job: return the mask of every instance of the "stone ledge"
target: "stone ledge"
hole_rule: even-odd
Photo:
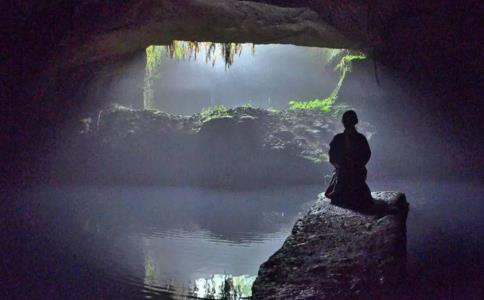
[[[380,208],[378,214],[365,214],[333,205],[321,194],[318,200],[304,217],[296,222],[290,235],[279,250],[261,265],[257,278],[253,286],[253,299],[352,299],[382,297],[403,278],[405,271],[406,245],[406,221],[408,205],[404,194],[396,192],[377,192],[371,194],[380,207],[388,207],[384,212]]]

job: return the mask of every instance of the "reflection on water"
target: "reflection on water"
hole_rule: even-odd
[[[222,274],[217,274],[208,279],[202,278],[195,281],[195,296],[200,298],[221,299],[237,299],[250,297],[252,293],[251,289],[256,277],[247,275],[238,276],[234,276]]]
[[[40,245],[27,236],[25,242],[35,244],[33,252],[45,253],[45,261],[63,262],[67,260],[74,264],[75,272],[65,265],[59,265],[59,272],[54,275],[70,281],[66,274],[76,277],[80,274],[91,279],[95,284],[83,287],[94,297],[142,297],[146,296],[180,298],[187,296],[232,299],[250,296],[250,288],[260,265],[281,246],[297,218],[305,214],[321,189],[316,185],[251,191],[225,191],[195,188],[111,187],[44,187],[32,189],[18,195],[18,207],[23,217],[23,232],[35,232],[42,241]]]
[[[0,294],[0,298],[13,294],[35,299],[142,299],[146,298],[167,299],[182,299],[186,296],[213,298],[250,295],[250,286],[261,264],[282,245],[297,218],[304,215],[323,188],[319,185],[251,191],[220,191],[197,188],[109,187],[39,187],[15,193],[9,192],[2,193],[8,214],[2,223],[2,255],[6,274]],[[408,224],[408,270],[411,287],[401,293],[410,293],[407,299],[414,299],[411,294],[415,291],[440,297],[447,295],[474,295],[481,287],[483,255],[484,209],[482,185],[467,183],[429,183],[406,181],[368,182],[373,190],[399,190],[405,192],[410,205]]]
[[[242,272],[246,270],[252,274],[257,271],[258,266],[250,270],[251,263],[247,260],[253,257],[257,257],[256,253],[263,253],[269,243],[260,242],[253,246],[249,244],[243,247],[249,251],[238,251],[233,245],[226,249],[223,243],[215,243],[200,237],[195,238],[181,233],[177,238],[171,239],[174,243],[168,247],[164,247],[169,243],[162,239],[144,239],[145,269],[144,284],[150,287],[163,287],[172,290],[176,290],[177,294],[195,296],[200,298],[235,299],[251,297],[251,288],[256,276],[247,274],[236,276],[229,274],[213,274],[208,278],[203,277],[193,280],[196,276],[205,276],[209,273],[219,271],[219,265],[223,265],[225,270]],[[188,260],[194,259],[203,266],[203,270],[190,270],[191,266],[187,264],[185,272],[191,272],[191,277],[189,281],[185,282],[188,278],[179,278],[174,281],[174,275],[184,270],[174,270],[180,266],[173,263],[171,251],[179,252],[184,249],[191,249],[193,253],[182,259]],[[243,260],[250,267],[248,268],[242,264]],[[211,253],[219,254],[213,258]],[[234,265],[225,265],[226,261]],[[207,251],[203,246],[211,248]],[[188,242],[187,239],[195,239]]]

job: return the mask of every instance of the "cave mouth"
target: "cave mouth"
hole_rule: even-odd
[[[334,49],[275,44],[261,45],[226,43],[175,41],[167,45],[153,45],[122,66],[102,72],[92,81],[87,103],[95,103],[94,107],[84,106],[77,132],[67,132],[69,142],[59,141],[56,153],[61,158],[47,164],[56,182],[87,182],[105,184],[128,184],[189,185],[225,188],[252,188],[270,185],[318,183],[331,173],[327,155],[328,145],[334,135],[342,129],[340,119],[343,112],[354,107],[339,96],[355,63],[366,62],[366,56],[360,52],[343,49]],[[360,129],[370,138],[373,132],[371,125],[365,120],[360,123]]]
[[[344,101],[337,97],[353,60],[363,60],[367,58],[362,52],[340,49],[298,46],[286,44],[257,44],[174,41],[166,45],[151,45],[122,65],[100,72],[91,82],[87,89],[94,92],[87,92],[83,113],[90,110],[94,113],[107,104],[117,104],[139,109],[152,109],[180,115],[191,115],[216,106],[224,106],[230,108],[246,105],[268,109],[287,109],[290,102],[306,102],[310,100],[331,98],[334,104]]]
[[[144,81],[143,108],[148,109],[156,109],[175,114],[193,114],[217,106],[234,107],[248,105],[268,109],[286,109],[291,101],[303,102],[315,99],[332,99],[336,102],[338,94],[347,72],[351,69],[350,59],[366,59],[362,53],[343,49],[334,49],[275,44],[261,45],[249,44],[175,41],[165,46],[149,46],[146,50],[146,69]]]
[[[282,244],[299,213],[310,205],[329,171],[326,154],[329,140],[339,127],[339,116],[346,105],[338,96],[353,59],[364,60],[363,56],[344,49],[312,48],[288,45],[245,45],[228,49],[222,44],[217,44],[211,61],[202,50],[196,60],[181,49],[170,51],[169,46],[151,46],[121,66],[108,67],[91,82],[84,111],[80,116],[83,127],[77,132],[68,131],[68,142],[59,141],[49,183],[55,187],[32,191],[34,201],[51,200],[41,207],[49,217],[58,210],[62,212],[58,222],[62,224],[69,222],[66,231],[59,233],[59,243],[67,243],[74,249],[83,249],[88,260],[96,256],[96,261],[89,266],[109,275],[95,275],[112,285],[121,284],[123,293],[148,296],[219,298],[229,297],[235,299],[248,297],[260,264]],[[84,249],[77,235],[97,246]],[[115,293],[109,286],[91,293]],[[129,283],[122,281],[130,275]],[[80,276],[90,277],[79,271]],[[116,263],[106,266],[107,261]]]

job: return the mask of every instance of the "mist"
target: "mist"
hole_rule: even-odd
[[[289,101],[296,99],[305,99],[325,98],[330,95],[336,84],[338,77],[335,71],[325,67],[325,62],[318,56],[319,52],[317,48],[300,47],[288,45],[256,45],[253,53],[250,45],[245,45],[240,54],[236,54],[233,63],[229,68],[217,51],[214,63],[205,59],[206,51],[200,51],[197,59],[180,60],[167,58],[166,63],[162,66],[158,76],[153,85],[156,107],[169,113],[190,115],[215,105],[223,105],[229,107],[234,107],[250,104],[257,107],[281,109],[286,108]]]
[[[353,62],[340,87],[336,87],[342,75],[337,68],[340,59],[335,54],[345,49],[330,49],[277,44],[263,45],[241,44],[241,51],[234,54],[233,63],[227,66],[219,43],[212,57],[207,58],[207,47],[201,47],[196,53],[182,57],[170,56],[165,46],[153,46],[159,48],[161,55],[159,64],[147,88],[146,53],[140,53],[120,70],[116,69],[117,78],[108,83],[95,79],[88,90],[96,90],[86,95],[89,99],[83,107],[79,118],[84,117],[98,118],[98,112],[109,104],[118,104],[133,108],[146,108],[146,90],[150,90],[153,103],[151,108],[175,115],[193,115],[220,105],[231,108],[249,105],[257,108],[281,110],[288,109],[290,100],[305,101],[330,97],[337,88],[336,104],[346,105],[357,112],[368,134],[375,153],[369,165],[375,171],[368,174],[374,178],[449,178],[460,179],[464,176],[470,179],[483,175],[479,167],[480,158],[472,153],[480,152],[478,142],[452,130],[452,123],[441,124],[441,115],[432,113],[432,106],[422,106],[424,97],[434,97],[420,94],[416,86],[390,69],[377,64],[371,57]],[[343,126],[336,121],[337,130],[342,130]]]
[[[54,123],[48,123],[19,168],[19,181],[6,186],[4,196],[7,215],[5,245],[18,250],[7,263],[9,294],[36,298],[68,298],[71,294],[81,298],[160,298],[247,299],[262,264],[281,249],[314,204],[322,202],[324,190],[334,181],[335,165],[330,163],[330,141],[343,130],[342,117],[345,111],[354,110],[358,116],[357,129],[367,140],[372,154],[363,176],[371,191],[402,191],[411,210],[403,212],[403,245],[408,276],[398,287],[403,299],[447,296],[457,294],[463,297],[477,295],[482,274],[480,263],[484,246],[478,238],[484,229],[482,195],[483,191],[482,147],[475,135],[479,128],[467,123],[467,118],[474,120],[479,111],[467,114],[473,108],[452,104],[456,112],[446,114],[434,85],[408,80],[408,75],[380,62],[378,54],[370,49],[359,50],[296,46],[291,44],[259,44],[174,41],[169,44],[143,46],[140,50],[120,54],[123,60],[103,61],[101,68],[82,70],[87,78],[63,94],[63,110],[51,109],[58,104],[39,104],[47,115],[63,115]],[[391,214],[374,216],[374,220],[393,220]],[[313,237],[306,237],[303,246]]]

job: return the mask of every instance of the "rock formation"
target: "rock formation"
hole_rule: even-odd
[[[253,287],[253,300],[290,299],[296,300],[307,299],[378,299],[391,291],[390,288],[395,287],[403,277],[405,272],[406,242],[406,221],[408,206],[404,194],[393,192],[379,192],[371,194],[376,200],[375,212],[365,214],[332,205],[322,194],[306,216],[296,222],[291,234],[278,251],[262,264]]]
[[[101,112],[97,117],[83,120],[83,127],[77,137],[71,139],[67,146],[68,150],[64,151],[65,143],[59,145],[59,154],[53,162],[49,162],[54,181],[69,182],[154,184],[191,184],[209,186],[228,187],[257,186],[269,184],[308,183],[321,183],[324,176],[332,172],[327,160],[328,142],[339,128],[339,120],[330,114],[325,114],[318,110],[297,110],[269,111],[264,109],[245,107],[207,111],[190,116],[171,115],[160,111],[132,109],[114,106]],[[370,125],[363,123],[361,129],[369,136]]]

